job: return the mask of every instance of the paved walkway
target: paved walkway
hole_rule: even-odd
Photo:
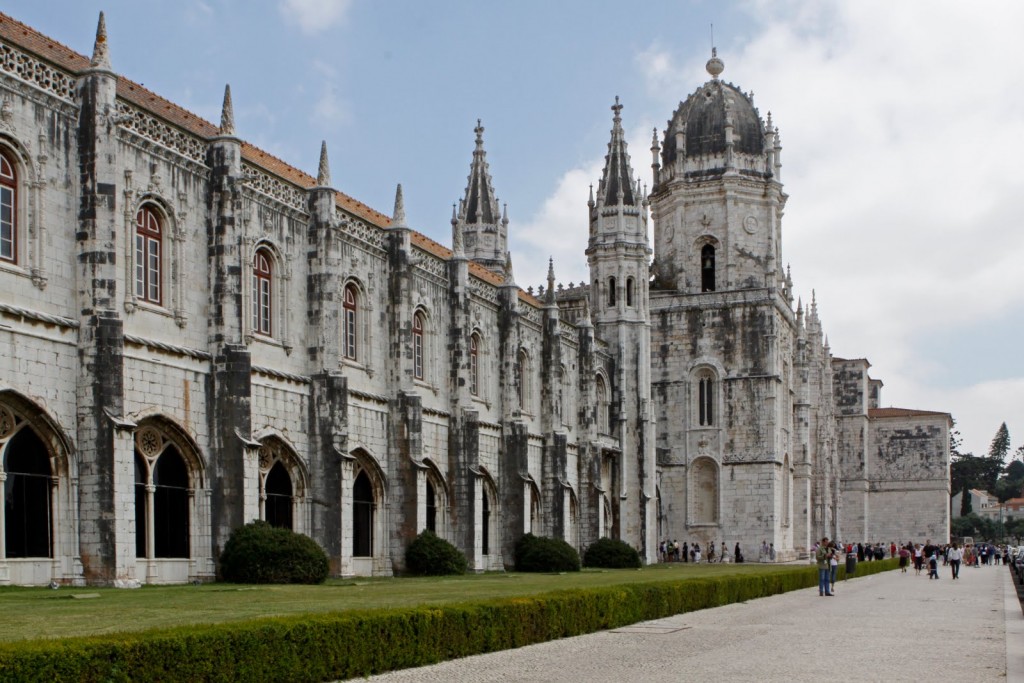
[[[819,597],[815,588],[667,618],[618,629],[372,677],[377,682],[503,682],[584,681],[591,683],[707,681],[892,681],[896,680],[991,681],[1024,681],[1024,617],[1013,586],[1011,572],[1005,567],[962,568],[960,580],[950,580],[949,568],[942,568],[940,581],[896,571],[841,582],[834,598]]]

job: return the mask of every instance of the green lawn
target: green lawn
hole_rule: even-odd
[[[136,590],[101,588],[0,588],[0,641],[94,635],[205,623],[215,623],[283,615],[434,604],[536,594],[566,589],[664,581],[729,574],[767,573],[790,570],[793,566],[748,564],[709,565],[667,564],[636,570],[593,570],[559,575],[504,573],[437,578],[331,580],[319,586],[245,586],[230,584],[210,584],[199,586],[146,587]]]

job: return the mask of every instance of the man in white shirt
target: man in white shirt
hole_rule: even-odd
[[[951,567],[952,577],[955,580],[959,578],[959,571],[963,555],[963,551],[959,547],[958,543],[953,543],[947,552],[947,559]]]

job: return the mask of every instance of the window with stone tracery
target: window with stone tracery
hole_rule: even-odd
[[[413,370],[414,378],[418,380],[424,380],[425,374],[424,341],[424,315],[418,311],[413,318],[412,336],[413,346]]]
[[[143,205],[137,213],[136,220],[135,249],[135,295],[140,300],[159,305],[162,301],[162,288],[163,234],[161,218],[151,205]]]
[[[252,302],[253,306],[252,317],[252,329],[254,333],[267,336],[271,336],[273,332],[272,321],[273,305],[272,300],[273,288],[273,260],[268,250],[260,248],[256,253],[253,264],[252,285]]]
[[[53,530],[51,521],[53,476],[48,449],[35,431],[23,422],[17,426],[12,413],[0,406],[0,450],[4,455],[0,470],[5,476],[0,497],[4,513],[5,545],[5,558],[52,557]],[[1,443],[9,436],[7,444]]]
[[[7,152],[0,150],[0,260],[17,264],[17,206],[17,182],[16,167]]]
[[[475,396],[479,396],[479,379],[479,354],[480,338],[478,334],[474,332],[470,337],[469,360],[469,375],[470,393]]]
[[[135,460],[136,554],[138,558],[188,558],[190,547],[190,512],[191,504],[189,467],[177,446],[163,436],[160,430],[150,426],[141,428],[136,435]]]
[[[358,293],[354,284],[345,285],[343,296],[343,354],[346,359],[357,360],[358,348]]]
[[[698,374],[697,379],[697,398],[698,426],[713,426],[715,423],[715,387],[714,374],[706,370]]]

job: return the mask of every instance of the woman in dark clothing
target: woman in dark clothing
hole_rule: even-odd
[[[739,563],[744,562],[742,553],[740,548],[740,544],[737,542],[735,546],[734,553],[734,562]]]

